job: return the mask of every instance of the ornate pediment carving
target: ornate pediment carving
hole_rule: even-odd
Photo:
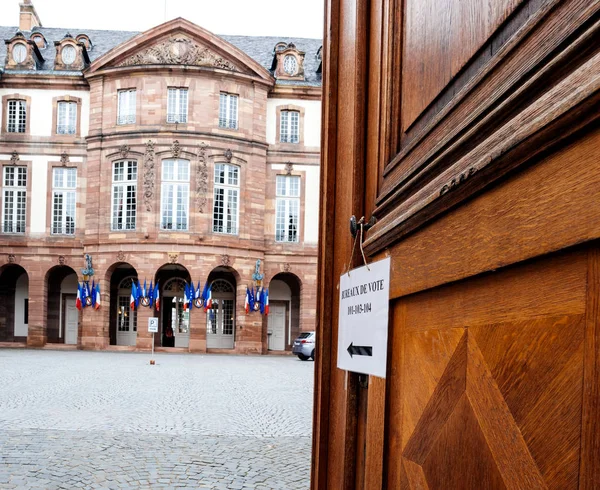
[[[116,66],[150,65],[157,64],[168,64],[201,66],[211,67],[234,71],[240,71],[235,65],[210,49],[197,43],[191,39],[179,36],[170,38],[147,48],[127,58]]]

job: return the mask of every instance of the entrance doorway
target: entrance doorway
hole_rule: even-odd
[[[268,325],[268,349],[276,351],[284,351],[285,349],[287,314],[287,303],[283,302],[278,302],[276,303],[272,302],[269,306]]]
[[[161,312],[162,322],[162,333],[161,338],[163,347],[182,347],[186,348],[189,346],[190,324],[190,311],[184,311],[184,290],[186,283],[182,278],[173,278],[166,283],[163,289],[163,296]]]
[[[128,263],[123,262],[115,264],[108,269],[106,277],[110,282],[110,307],[109,333],[111,345],[126,346],[136,346],[137,338],[137,310],[131,310],[130,305],[131,292],[133,283],[138,281],[138,277],[136,269]]]
[[[78,338],[78,323],[79,315],[76,306],[76,295],[68,294],[63,294],[63,304],[62,311],[64,312],[63,319],[63,329],[65,333],[64,342],[66,344],[76,345]]]
[[[212,282],[212,306],[207,315],[207,348],[233,349],[234,345],[235,317],[235,288],[230,282],[223,279],[217,279]]]
[[[71,268],[67,266],[56,266],[49,271],[47,277],[47,285],[48,289],[47,298],[47,343],[58,343],[74,345],[78,345],[79,329],[79,313],[75,305],[78,283],[77,273]]]
[[[29,285],[28,274],[21,266],[14,264],[9,264],[0,268],[0,342],[26,342],[28,333],[28,297]]]
[[[131,310],[130,305],[131,292],[133,281],[137,281],[137,277],[129,276],[122,280],[119,285],[117,297],[117,322],[116,337],[117,345],[126,346],[135,346],[137,338],[137,310]]]

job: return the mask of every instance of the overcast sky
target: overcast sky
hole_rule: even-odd
[[[323,22],[324,0],[300,0],[292,10],[291,4],[278,0],[100,0],[96,1],[56,0],[32,0],[44,27],[60,27],[82,29],[101,29],[143,31],[175,17],[183,17],[216,34],[243,35],[259,35],[297,37],[322,38],[323,32]],[[20,0],[0,0],[0,25],[18,25]]]

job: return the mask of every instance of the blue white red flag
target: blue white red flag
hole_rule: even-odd
[[[130,298],[130,306],[131,310],[135,310],[136,307],[137,289],[134,281],[132,281],[132,286]]]
[[[265,289],[263,294],[264,310],[264,314],[267,315],[269,314],[269,293],[268,289]]]
[[[82,309],[82,297],[81,299],[82,293],[81,286],[79,282],[78,283],[77,288],[76,307],[77,309],[81,311]]]
[[[183,310],[186,311],[187,311],[188,305],[188,287],[187,283],[185,283],[184,288],[183,306]]]
[[[91,294],[91,306],[95,309],[96,294],[95,293],[95,280],[93,280],[91,291],[90,296]]]
[[[208,284],[208,282],[207,281],[208,287],[206,291],[206,294],[203,299],[204,299],[204,310],[205,312],[212,308],[212,284]]]
[[[245,310],[246,314],[248,314],[250,310],[250,302],[249,300],[250,296],[250,292],[248,286],[246,290],[245,301]]]
[[[155,307],[157,312],[160,311],[160,299],[159,286],[158,281],[155,286],[154,292],[153,296],[154,298]]]
[[[97,311],[99,309],[101,305],[100,292],[100,285],[98,284],[96,284],[95,289],[94,296],[95,294],[95,300],[94,307]]]

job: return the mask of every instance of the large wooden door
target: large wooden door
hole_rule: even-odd
[[[597,198],[600,179],[600,2],[573,0],[501,0],[490,2],[459,0],[326,0],[324,49],[319,282],[312,489],[594,489],[600,486],[600,202]],[[390,320],[386,379],[345,372],[337,368],[339,276],[349,266],[363,263],[359,252],[352,257],[353,241],[348,224],[351,216],[378,219],[365,234],[364,251],[368,261],[391,257]]]

